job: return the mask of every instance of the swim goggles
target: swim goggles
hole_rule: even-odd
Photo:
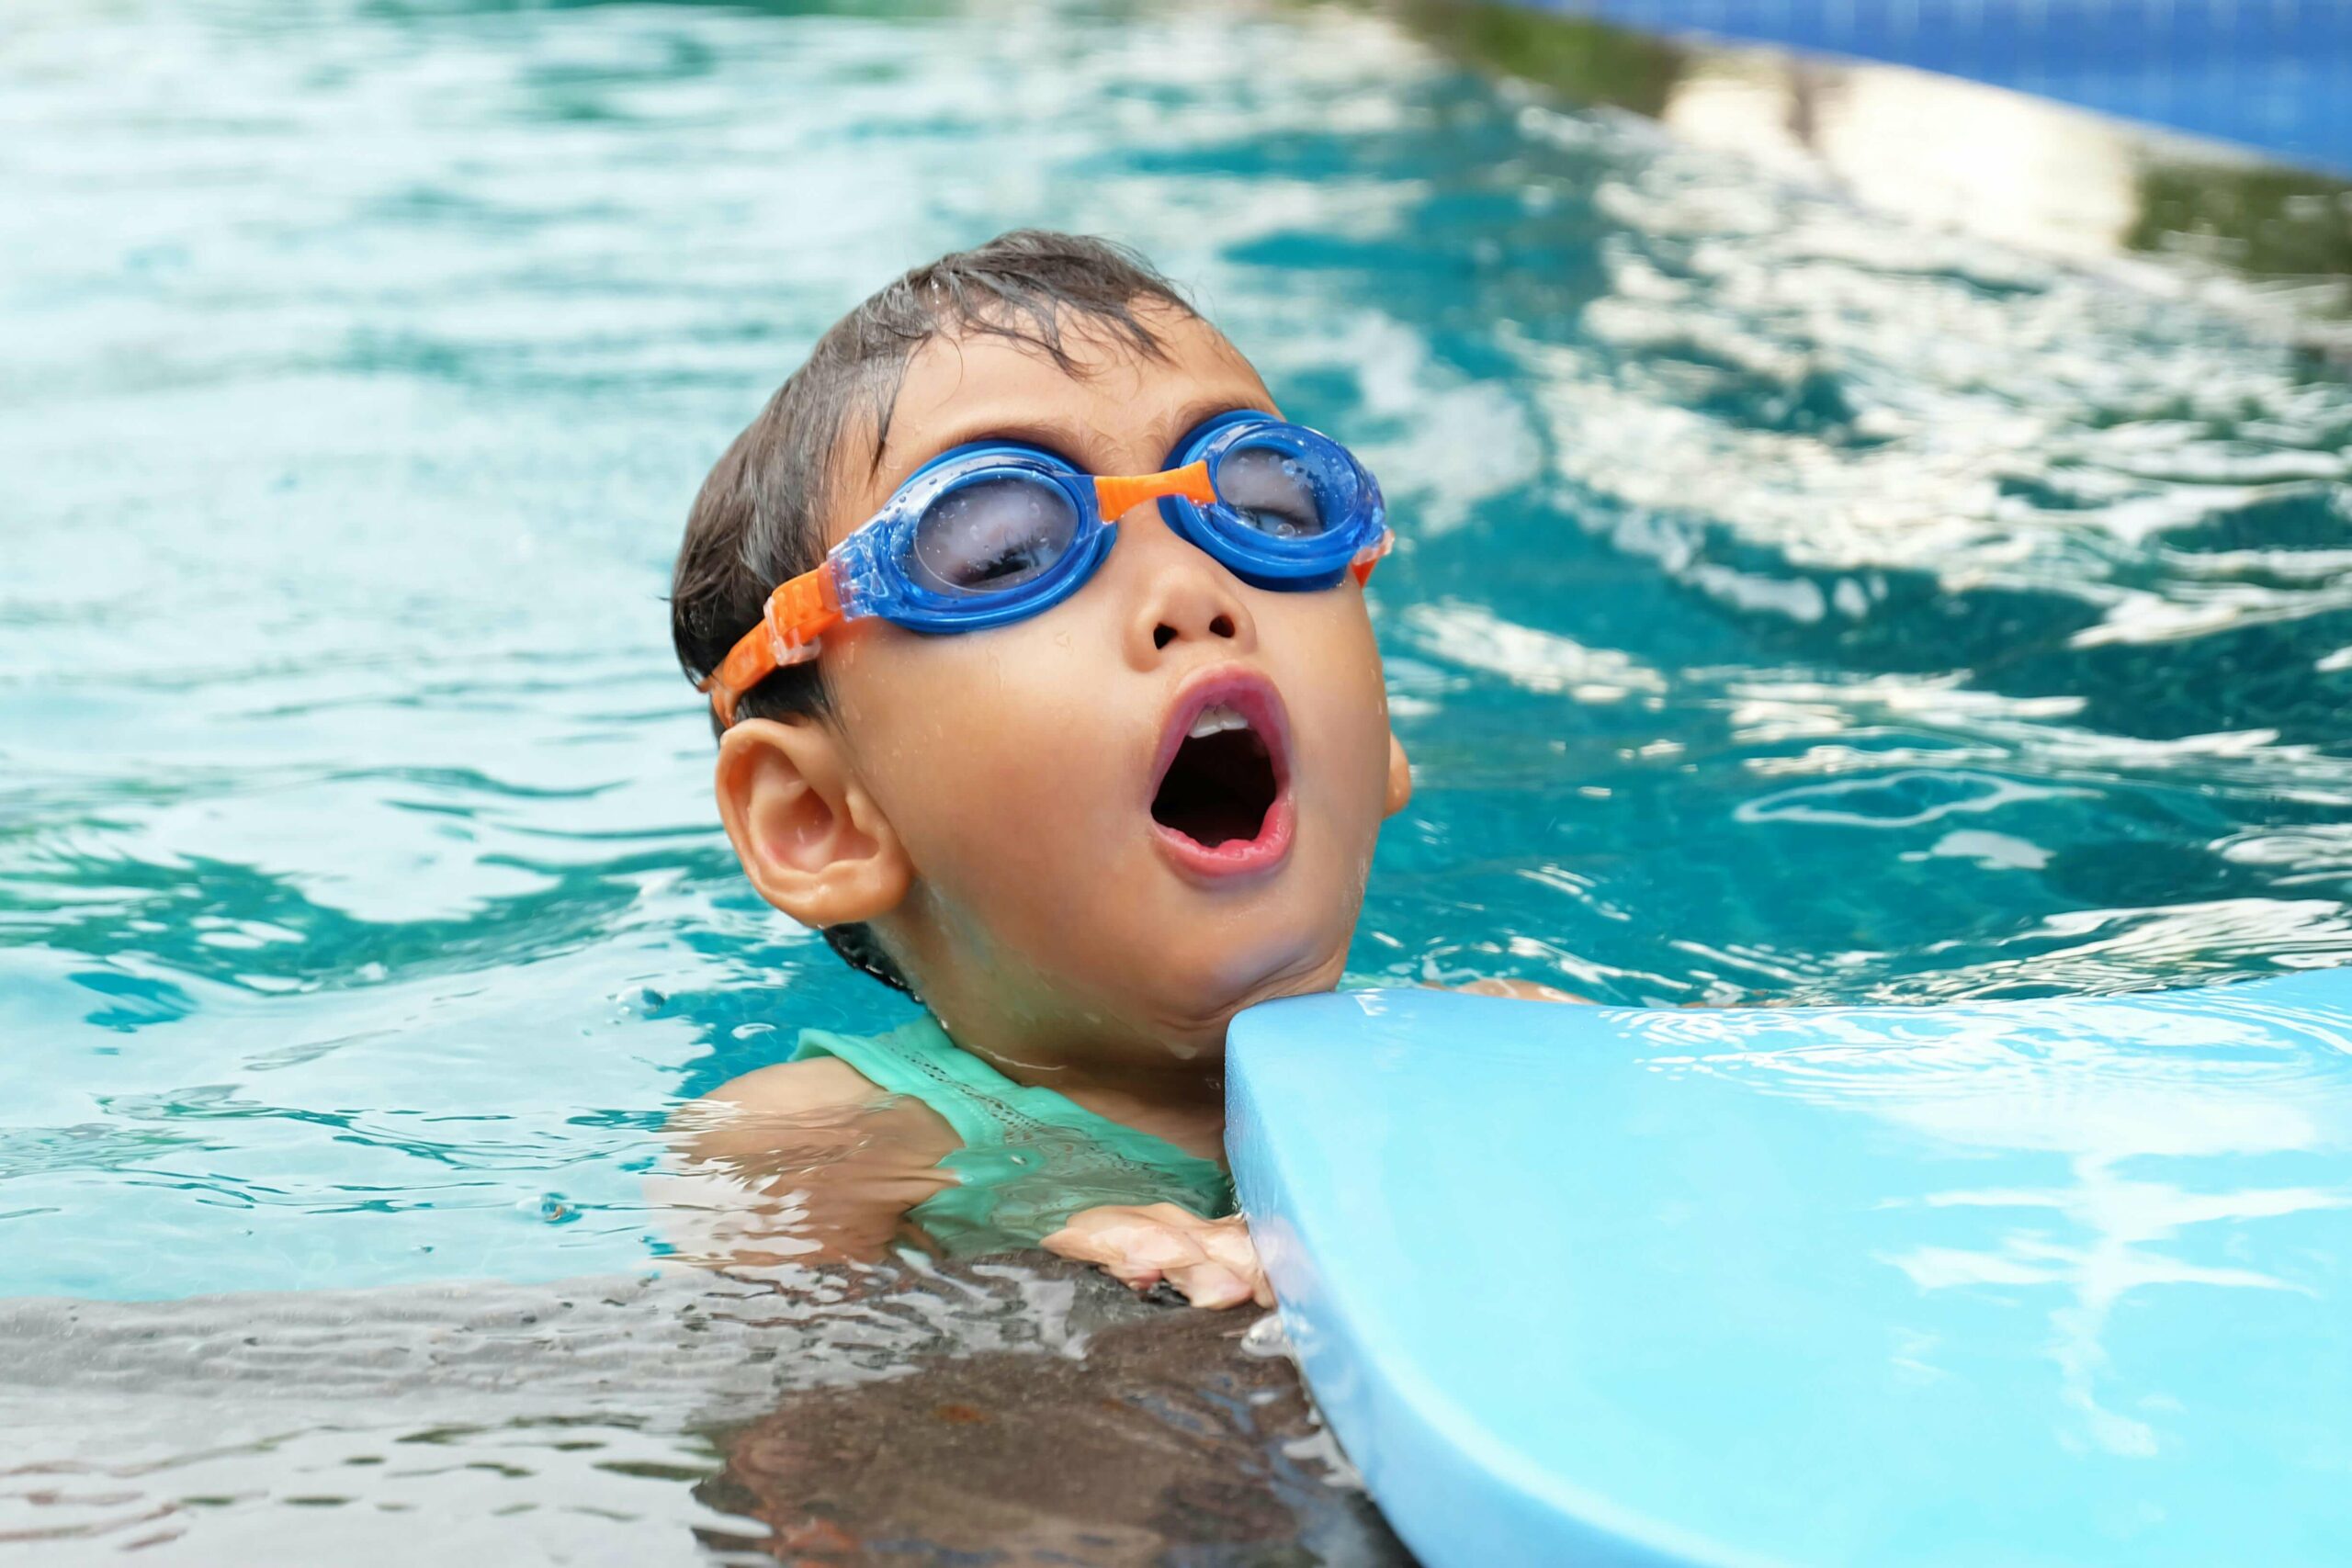
[[[822,564],[774,590],[761,620],[701,682],[723,727],[733,723],[739,699],[776,670],[817,658],[821,637],[838,625],[873,615],[929,635],[971,631],[1028,618],[1066,599],[1091,577],[1112,547],[1116,519],[1145,501],[1157,500],[1168,526],[1254,587],[1294,592],[1329,588],[1351,574],[1361,585],[1392,543],[1379,486],[1346,447],[1316,431],[1246,410],[1217,415],[1180,440],[1165,472],[1097,478],[1046,449],[1021,443],[991,440],[956,447],[932,459],[903,483],[877,514],[834,546]]]

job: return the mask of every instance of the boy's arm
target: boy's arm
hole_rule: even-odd
[[[668,1230],[684,1260],[714,1267],[765,1268],[781,1264],[878,1260],[909,1234],[906,1213],[955,1180],[936,1167],[959,1143],[945,1121],[919,1102],[888,1097],[842,1062],[820,1058],[760,1069],[679,1109],[669,1129],[676,1156],[672,1171],[649,1182],[649,1191],[668,1212]],[[1273,1301],[1241,1219],[1205,1220],[1170,1203],[1102,1207],[1082,1212],[1042,1245],[1057,1255],[1097,1265],[1139,1291],[1165,1281],[1195,1304],[1218,1307]]]
[[[936,1168],[959,1142],[944,1119],[919,1102],[888,1097],[843,1062],[821,1056],[747,1073],[678,1111],[669,1128],[677,1156],[673,1171],[648,1183],[652,1195],[669,1210],[671,1236],[684,1259],[718,1267],[877,1260],[909,1234],[905,1213],[955,1179]],[[1146,1206],[1108,1205],[1082,1212],[1042,1245],[1058,1255],[1097,1265],[1138,1291],[1164,1282],[1200,1306],[1272,1305],[1272,1294],[1240,1215],[1212,1221],[1163,1202]],[[1463,987],[1464,991],[1556,1002],[1585,999],[1537,983],[1489,978]]]
[[[650,1195],[668,1211],[670,1236],[686,1260],[715,1267],[878,1260],[907,1234],[906,1212],[954,1181],[937,1165],[958,1143],[945,1121],[922,1103],[887,1095],[842,1061],[821,1057],[757,1069],[679,1109],[668,1129],[675,1156],[669,1171],[649,1182]]]

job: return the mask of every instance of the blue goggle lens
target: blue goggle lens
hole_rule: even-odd
[[[912,530],[905,565],[914,581],[934,592],[956,598],[989,597],[1021,588],[1050,570],[1067,555],[1078,538],[1081,518],[1069,493],[1039,476],[1014,472],[978,476],[951,486],[926,506]]]
[[[1227,450],[1212,466],[1212,479],[1221,508],[1231,520],[1273,539],[1306,540],[1324,535],[1346,515],[1345,501],[1327,463],[1317,460],[1320,455],[1270,441],[1245,441]]]

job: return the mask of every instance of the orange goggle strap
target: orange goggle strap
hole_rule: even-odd
[[[1375,566],[1394,547],[1395,536],[1392,531],[1384,527],[1375,542],[1358,553],[1350,565],[1349,571],[1360,587],[1367,585]]]
[[[777,587],[767,601],[761,623],[739,640],[720,664],[698,683],[697,689],[708,694],[722,728],[733,725],[740,698],[779,669],[816,658],[819,637],[842,619],[833,561],[830,561]]]

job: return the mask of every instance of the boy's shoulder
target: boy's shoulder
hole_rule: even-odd
[[[724,1109],[754,1114],[803,1114],[832,1110],[854,1111],[871,1109],[888,1097],[884,1091],[843,1060],[832,1055],[820,1055],[774,1064],[745,1073],[706,1093],[696,1103],[717,1110]]]
[[[679,1108],[671,1120],[673,1132],[684,1135],[682,1149],[695,1160],[760,1164],[782,1144],[797,1144],[816,1128],[846,1127],[881,1105],[889,1097],[847,1064],[831,1056],[778,1063],[741,1075]]]
[[[856,1147],[886,1147],[931,1166],[961,1143],[948,1123],[931,1106],[880,1088],[847,1062],[832,1055],[816,1055],[762,1067],[733,1078],[683,1107],[673,1118],[673,1129],[685,1134],[685,1149],[696,1158],[763,1166],[784,1149],[808,1155],[831,1139],[845,1139],[836,1157]]]

